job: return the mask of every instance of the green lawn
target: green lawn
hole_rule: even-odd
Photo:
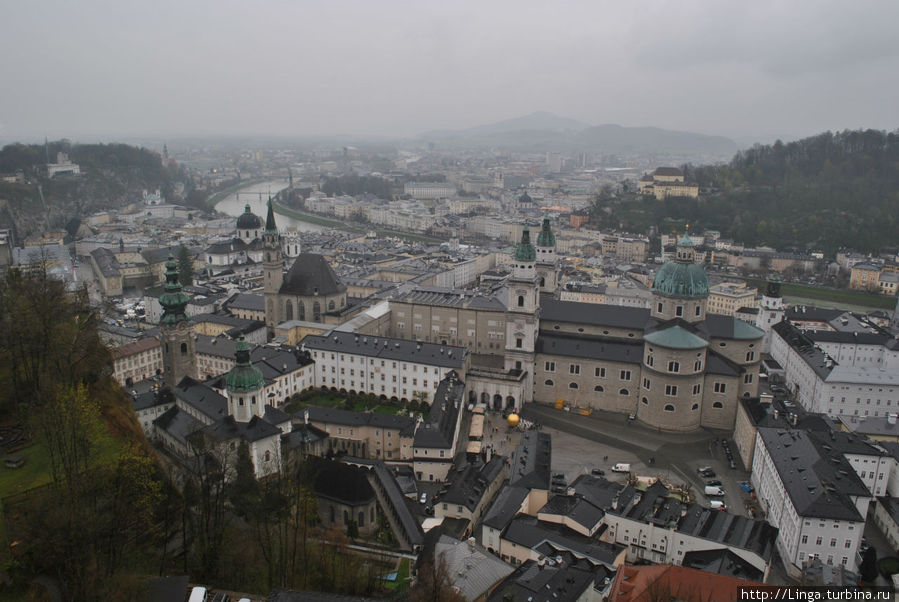
[[[876,309],[892,310],[896,304],[896,298],[856,291],[809,286],[790,283],[782,283],[781,288],[782,294],[786,297],[795,297],[803,299],[827,301],[833,303],[851,305]],[[746,279],[747,283],[758,288],[761,293],[766,289],[767,284],[764,280],[756,279]]]

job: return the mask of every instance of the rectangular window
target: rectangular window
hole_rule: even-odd
[[[675,313],[677,317],[682,317],[683,315],[683,306],[676,306],[676,311]]]
[[[620,373],[620,380],[629,381],[631,378],[631,371],[629,370],[621,370]]]
[[[595,376],[601,378],[605,378],[606,376],[606,368],[604,367],[599,367],[595,368]]]
[[[546,361],[548,362],[545,362],[545,371],[550,372],[555,372],[555,363],[550,361]]]
[[[649,390],[651,389],[650,384],[650,379],[646,378],[644,378],[643,381],[643,387],[645,390]]]
[[[744,375],[744,383],[747,384],[751,384],[753,380],[753,375],[751,374],[748,374]]]
[[[726,383],[716,382],[714,384],[714,392],[717,393],[725,393],[726,391]]]
[[[580,374],[580,365],[578,364],[570,364],[570,374],[574,374],[576,375]]]
[[[695,386],[694,384],[692,391],[693,395],[697,395],[700,394],[701,390],[701,386],[700,384],[696,384]]]
[[[668,396],[677,396],[677,391],[678,389],[676,385],[666,385],[666,390],[665,394]]]
[[[679,372],[679,362],[674,361],[670,361],[668,364],[668,371],[671,372]]]

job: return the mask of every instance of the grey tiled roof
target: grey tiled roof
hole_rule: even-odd
[[[806,432],[762,427],[758,432],[791,501],[800,516],[864,522],[851,497],[870,497],[870,493],[842,453],[827,449],[817,442]]]
[[[503,539],[517,544],[529,549],[534,549],[544,543],[548,543],[554,550],[564,550],[589,560],[594,564],[602,564],[610,568],[614,566],[615,560],[624,548],[620,546],[600,541],[592,537],[584,536],[564,526],[539,520],[534,517],[526,515],[520,515],[511,522],[504,535]]]
[[[529,489],[522,487],[505,485],[499,492],[493,502],[489,510],[485,515],[483,519],[482,524],[500,531],[504,530],[513,519],[518,512],[522,504],[529,494]]]
[[[414,439],[414,448],[451,448],[456,425],[463,401],[464,383],[461,383],[453,371],[450,376],[440,382],[434,397],[427,420],[418,427]]]
[[[443,561],[451,583],[466,600],[475,600],[488,593],[492,586],[513,572],[514,568],[476,544],[469,542],[460,541],[442,534],[435,548],[435,557]]]
[[[550,489],[550,484],[552,453],[551,436],[547,433],[532,431],[527,431],[522,435],[518,444],[512,454],[510,469],[510,485],[534,489]]]
[[[494,456],[486,465],[479,461],[475,463],[467,463],[462,467],[451,472],[447,478],[451,482],[445,494],[440,498],[440,502],[464,506],[473,511],[481,501],[485,492],[491,483],[501,476],[505,465],[505,458],[501,456]]]
[[[401,436],[410,436],[414,433],[416,421],[412,417],[370,412],[360,412],[330,408],[311,406],[298,413],[300,417],[307,410],[311,421],[317,422],[360,427],[365,426],[373,426],[385,429],[398,429]]]
[[[176,398],[196,409],[212,421],[220,420],[227,415],[227,399],[207,386],[189,377],[184,377],[172,391]]]
[[[407,361],[433,365],[454,369],[463,368],[468,350],[461,347],[383,337],[363,336],[353,333],[333,331],[326,335],[306,335],[300,345],[312,350],[347,353],[382,359]]]
[[[231,415],[226,417],[208,426],[203,431],[219,441],[226,441],[239,438],[250,443],[281,434],[281,429],[256,416],[252,417],[248,422],[238,422]]]
[[[346,290],[345,286],[341,283],[323,255],[307,253],[301,253],[295,260],[292,266],[285,276],[279,291],[282,294],[306,296],[318,295],[323,296],[332,295]]]
[[[594,337],[541,332],[536,342],[535,349],[537,353],[575,357],[582,357],[591,359],[638,364],[642,362],[643,356],[643,342],[617,339],[603,339]]]
[[[650,314],[649,309],[556,300],[541,298],[541,320],[564,322],[574,322],[597,326],[609,326],[621,328],[642,329],[647,322]]]

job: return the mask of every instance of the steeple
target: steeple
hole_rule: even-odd
[[[272,201],[271,196],[268,201],[267,208],[267,213],[265,225],[265,233],[277,233],[277,228],[274,214]]]
[[[197,374],[194,334],[185,310],[190,299],[184,291],[179,279],[178,264],[170,251],[166,265],[166,280],[165,289],[158,299],[163,311],[160,321],[160,328],[163,345],[163,358],[164,382],[171,387],[175,387],[186,375],[195,378]]]
[[[525,262],[534,262],[536,259],[536,250],[530,240],[530,232],[529,227],[525,225],[522,232],[522,236],[520,242],[517,246],[515,252],[514,257],[516,261]]]
[[[278,295],[284,279],[283,266],[283,253],[281,237],[277,229],[274,215],[273,204],[270,198],[268,203],[265,230],[263,234],[263,261],[265,309],[265,319],[269,337],[274,336],[274,326],[281,322],[280,302]]]
[[[537,238],[537,247],[555,247],[555,236],[551,229],[551,226],[549,216],[544,215],[541,230]]]
[[[189,302],[189,296],[184,292],[179,278],[178,265],[171,251],[165,264],[166,270],[165,274],[166,282],[164,291],[159,298],[159,303],[163,310],[160,325],[173,327],[180,323],[190,321],[185,312],[186,306]]]

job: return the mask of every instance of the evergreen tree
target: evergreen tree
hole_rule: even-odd
[[[193,284],[194,271],[193,260],[189,251],[186,247],[182,245],[179,251],[178,260],[179,280],[183,287],[185,286]]]

